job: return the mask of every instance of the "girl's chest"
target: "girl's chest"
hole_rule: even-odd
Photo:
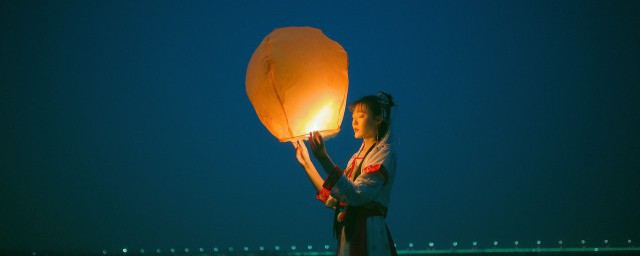
[[[354,181],[359,175],[361,167],[363,163],[363,158],[358,156],[351,158],[346,171],[346,175],[349,180]]]

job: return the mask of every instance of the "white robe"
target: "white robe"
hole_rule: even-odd
[[[338,200],[351,206],[358,206],[367,204],[373,201],[387,208],[387,210],[390,204],[391,190],[395,179],[396,165],[396,157],[395,152],[390,145],[385,143],[375,146],[362,162],[361,174],[354,180],[350,180],[347,175],[351,174],[357,170],[361,160],[356,158],[357,153],[352,156],[344,173],[333,173],[328,176],[323,187],[322,191],[318,193],[317,198],[325,203],[327,207],[335,208]],[[392,251],[386,224],[385,217],[380,216],[367,217],[366,223],[367,249],[368,255],[392,255]],[[343,228],[340,240],[340,248],[338,248],[338,255],[349,255],[350,246],[345,237]]]

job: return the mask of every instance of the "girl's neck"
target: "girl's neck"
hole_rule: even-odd
[[[376,142],[375,139],[376,138],[371,137],[370,138],[366,138],[362,139],[364,140],[364,149],[367,150]]]

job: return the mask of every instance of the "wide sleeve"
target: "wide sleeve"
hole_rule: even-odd
[[[382,147],[363,163],[362,172],[354,182],[347,179],[344,175],[340,175],[330,191],[329,195],[336,199],[353,206],[362,205],[373,201],[380,192],[389,179],[389,169],[395,170],[395,154],[387,147]]]
[[[344,176],[342,170],[336,167],[327,177],[324,182],[321,190],[317,193],[316,198],[317,199],[324,203],[327,207],[334,208],[337,202],[336,199],[331,196],[331,191],[339,179]]]
[[[345,176],[344,174],[344,170],[336,168],[328,175],[324,182],[320,191],[316,194],[316,198],[330,208],[335,208],[337,204],[337,199],[331,196],[331,191],[337,182],[340,178]],[[347,163],[351,163],[354,159],[357,154],[356,152],[350,159]]]

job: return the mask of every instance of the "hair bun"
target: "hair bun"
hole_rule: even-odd
[[[391,95],[382,91],[381,91],[377,93],[377,95],[381,104],[385,107],[389,109],[395,106]]]

